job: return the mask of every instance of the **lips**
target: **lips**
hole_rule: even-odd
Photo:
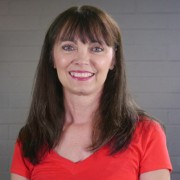
[[[70,75],[75,78],[89,78],[93,76],[94,74],[94,73],[83,71],[84,72],[76,71],[72,71],[68,73],[70,74]]]

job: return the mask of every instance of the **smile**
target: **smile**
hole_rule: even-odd
[[[69,73],[72,77],[79,78],[86,78],[91,77],[95,74],[94,73],[86,72],[69,72]]]

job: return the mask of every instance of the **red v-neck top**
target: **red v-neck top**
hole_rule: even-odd
[[[117,179],[126,180],[138,180],[140,174],[146,172],[161,169],[167,169],[171,171],[172,168],[166,144],[166,138],[164,132],[160,126],[157,122],[151,121],[146,119],[137,123],[137,126],[131,142],[129,146],[126,150],[118,152],[117,154],[110,156],[109,153],[109,146],[107,145],[101,148],[93,154],[86,159],[82,161],[75,163],[59,155],[53,150],[48,153],[38,165],[33,166],[27,159],[23,157],[21,153],[21,149],[18,142],[16,143],[11,168],[11,172],[25,177],[32,180],[103,180],[119,180]]]

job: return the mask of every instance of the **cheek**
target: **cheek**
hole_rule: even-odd
[[[102,58],[97,61],[96,60],[96,64],[100,69],[108,71],[111,67],[113,62],[113,61],[111,57],[105,57],[103,58]]]
[[[60,56],[55,56],[54,59],[54,63],[55,67],[57,70],[60,69],[65,68],[68,62],[67,59],[64,58]]]
[[[60,51],[58,50],[60,49],[55,48],[53,53],[53,57],[54,65],[56,69],[60,69],[60,68],[65,66],[66,61],[64,57]]]

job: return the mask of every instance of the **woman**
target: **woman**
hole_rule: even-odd
[[[170,180],[170,172],[172,169],[166,145],[165,135],[159,123],[153,120],[149,117],[141,110],[137,106],[127,92],[125,68],[122,48],[121,35],[117,24],[107,13],[95,7],[89,6],[84,6],[80,7],[73,7],[60,14],[54,21],[47,32],[42,50],[37,72],[33,96],[30,110],[26,125],[21,130],[19,134],[14,153],[11,170],[11,180],[26,180],[30,179],[35,180],[69,180],[81,179],[92,180],[100,179],[107,180]]]

